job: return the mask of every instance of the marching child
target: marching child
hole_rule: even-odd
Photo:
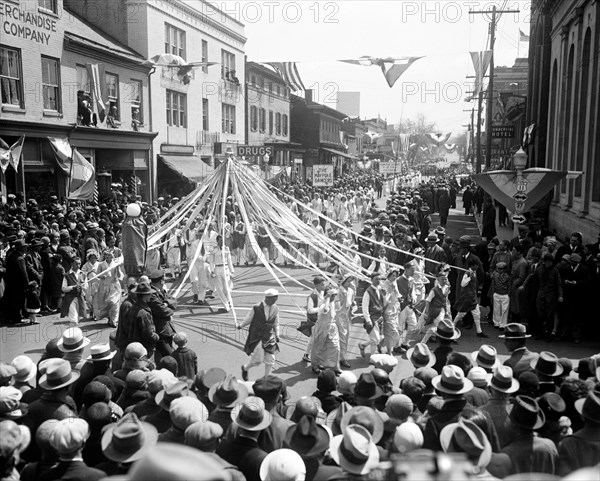
[[[433,335],[435,339],[435,330],[442,319],[445,319],[451,323],[451,309],[449,300],[450,288],[450,284],[448,278],[448,269],[441,269],[436,275],[436,280],[434,286],[428,295],[423,313],[423,323],[427,328],[421,343],[427,343]]]
[[[510,303],[509,295],[511,284],[511,275],[508,271],[506,262],[501,261],[496,264],[496,268],[491,275],[491,289],[493,301],[493,326],[503,331],[507,323]]]
[[[470,255],[467,266],[468,270],[463,276],[461,282],[462,291],[456,301],[455,306],[457,313],[454,320],[455,327],[459,321],[463,319],[468,312],[471,312],[476,327],[477,337],[488,338],[489,336],[482,331],[480,320],[480,309],[477,298],[478,283],[476,274],[478,266],[477,261]]]
[[[191,348],[187,346],[188,340],[186,333],[182,332],[177,332],[172,339],[177,346],[177,349],[170,355],[177,361],[178,369],[178,375],[183,376],[192,381],[194,380],[198,371],[198,366],[197,355]]]

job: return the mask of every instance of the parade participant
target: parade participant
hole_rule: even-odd
[[[322,262],[321,255],[318,250],[316,250],[313,248],[309,248],[309,257],[314,264],[315,264],[317,268],[320,268],[320,263]],[[311,222],[312,222],[312,227],[314,230],[316,235],[320,236],[324,234],[323,229],[319,223],[319,218],[313,218]]]
[[[429,275],[433,276],[438,272],[440,264],[447,262],[446,253],[442,247],[438,244],[439,240],[436,233],[432,232],[426,237],[427,247],[424,254],[425,259],[425,267],[424,272]],[[428,282],[426,289],[429,292],[433,286]]]
[[[151,309],[149,304],[154,294],[153,289],[146,283],[139,283],[130,293],[135,296],[135,301],[120,321],[118,327],[124,342],[119,344],[122,345],[126,342],[128,347],[132,343],[140,343],[146,351],[146,357],[149,361],[153,358],[155,349],[160,337],[156,330]]]
[[[19,323],[25,315],[24,309],[25,309],[26,292],[29,282],[25,256],[27,245],[23,239],[16,239],[9,250],[6,255],[6,272],[4,275],[4,279],[6,287],[3,299],[4,307],[7,314],[7,320],[12,323]]]
[[[248,382],[248,373],[250,368],[258,366],[261,364],[265,364],[265,377],[271,373],[275,363],[275,355],[279,350],[279,310],[276,304],[278,297],[278,291],[274,289],[269,289],[265,291],[265,296],[263,301],[252,308],[241,323],[236,325],[236,329],[242,329],[243,327],[250,326],[244,349],[245,353],[251,357],[249,362],[241,366],[243,380]]]
[[[87,281],[87,286],[84,293],[86,301],[87,313],[90,319],[95,320],[95,316],[94,303],[99,283],[99,279],[95,277],[98,272],[99,261],[98,260],[98,251],[91,249],[86,252],[86,258],[87,260],[83,265],[81,269]]]
[[[335,321],[336,313],[336,302],[337,290],[329,287],[324,290],[323,302],[319,305],[317,315],[317,320],[312,332],[312,339],[311,360],[312,370],[315,374],[319,374],[324,369],[329,368],[337,373],[341,373],[339,366],[340,351],[339,334]]]
[[[377,260],[373,260],[367,269],[367,275],[370,276],[376,273],[384,277],[386,276],[388,268],[389,263],[386,255],[386,251],[385,247],[379,247]]]
[[[246,235],[246,229],[245,224],[242,219],[239,213],[235,215],[235,221],[233,226],[232,241],[232,253],[235,258],[236,264],[238,267],[242,259],[242,252],[244,248],[245,241]]]
[[[369,335],[369,341],[365,343],[359,343],[358,346],[362,357],[366,356],[365,349],[370,346],[371,354],[375,354],[380,349],[380,345],[382,341],[383,315],[385,309],[387,305],[386,293],[381,286],[381,276],[378,272],[371,275],[371,284],[364,293],[362,300],[362,312],[364,319],[364,327]]]
[[[304,354],[302,358],[302,362],[310,362],[310,353],[312,349],[312,330],[317,320],[318,314],[318,309],[324,298],[325,280],[322,276],[316,276],[313,280],[314,289],[307,299],[307,317],[306,321],[303,321],[298,329],[303,334],[308,337],[307,346]]]
[[[354,284],[354,277],[350,275],[346,275],[342,280],[339,288],[338,297],[339,306],[336,310],[336,325],[338,329],[340,344],[340,366],[344,368],[349,368],[351,367],[348,361],[347,354],[349,335],[352,313],[351,313],[354,302],[355,291]]]
[[[205,299],[211,275],[210,265],[207,260],[207,255],[200,252],[194,263],[194,257],[197,252],[201,237],[202,237],[200,233],[198,233],[195,239],[191,241],[191,251],[188,257],[188,264],[190,267],[190,279],[192,287],[193,297],[192,302],[201,305],[206,303]],[[234,241],[235,239],[235,232],[234,234]]]
[[[506,263],[502,261],[496,264],[496,268],[491,272],[491,283],[490,292],[492,293],[493,305],[493,326],[503,331],[505,329],[508,319],[509,308],[510,300],[509,295],[511,278],[508,272]]]
[[[461,292],[455,303],[455,308],[457,313],[453,321],[455,325],[463,319],[467,312],[471,312],[476,327],[477,337],[488,338],[489,336],[482,331],[480,320],[480,308],[477,301],[477,270],[479,265],[475,259],[469,259],[468,264],[469,271],[462,276],[461,283]],[[467,329],[471,326],[466,326]]]
[[[158,270],[153,272],[148,276],[151,282],[150,286],[152,295],[148,303],[151,312],[154,325],[160,339],[156,344],[157,358],[157,362],[164,356],[170,356],[173,351],[172,340],[175,330],[171,322],[172,315],[177,307],[177,301],[173,298],[168,296],[164,288],[164,271]]]
[[[507,350],[511,353],[509,358],[503,364],[512,368],[514,375],[517,380],[522,373],[532,370],[531,363],[538,359],[538,354],[529,351],[526,346],[526,339],[532,336],[526,333],[526,328],[523,324],[515,323],[511,323],[506,326],[504,333],[498,337],[504,339]]]
[[[417,317],[414,308],[416,301],[414,286],[415,263],[411,261],[404,264],[404,271],[397,281],[401,301],[399,308],[399,326],[402,344],[394,349],[395,354],[402,354],[404,350],[410,348],[409,343],[413,338],[416,333],[417,325]]]
[[[179,277],[181,274],[181,249],[180,247],[183,233],[181,227],[178,226],[168,240],[166,246],[167,251],[166,254],[166,264],[172,278]]]
[[[113,327],[117,327],[117,323],[120,303],[121,299],[121,282],[124,276],[120,266],[122,264],[113,258],[113,252],[106,250],[104,253],[104,261],[100,263],[97,269],[99,282],[94,304],[94,311],[97,321],[107,316],[109,326]]]
[[[210,269],[212,273],[211,276],[214,281],[215,290],[217,295],[224,306],[223,311],[228,312],[232,309],[231,300],[231,293],[233,286],[234,269],[230,253],[228,248],[223,246],[223,239],[221,235],[217,235],[216,240],[216,245],[209,257]]]
[[[62,291],[64,295],[61,306],[61,317],[67,317],[70,323],[77,324],[86,316],[86,304],[84,295],[84,291],[87,286],[87,282],[83,273],[80,269],[80,259],[76,256],[72,261],[71,269],[65,273],[62,285]]]
[[[383,335],[386,348],[388,354],[392,354],[394,349],[398,344],[400,340],[399,325],[400,302],[401,298],[397,283],[398,275],[398,271],[394,269],[388,272],[386,280],[382,282],[382,287],[386,294],[388,301],[384,311],[383,320]]]
[[[420,329],[422,331],[427,325],[425,334],[421,342],[426,344],[433,336],[435,340],[434,333],[440,321],[444,319],[450,322],[452,321],[451,308],[449,299],[450,289],[450,284],[448,278],[448,270],[442,269],[436,275],[436,280],[433,288],[426,299],[425,309],[423,310],[422,317],[419,321],[419,325],[422,325]]]

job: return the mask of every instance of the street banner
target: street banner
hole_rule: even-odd
[[[333,186],[334,182],[334,177],[333,173],[334,169],[333,165],[323,164],[318,164],[313,166],[312,175],[313,182],[313,186]]]
[[[400,173],[402,171],[401,166],[401,162],[380,162],[379,165],[379,172],[384,175],[391,175]]]

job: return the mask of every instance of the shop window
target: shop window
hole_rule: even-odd
[[[235,106],[223,103],[222,106],[222,130],[224,133],[235,134],[236,132],[236,117]]]
[[[143,96],[142,98],[143,92],[142,81],[134,80],[132,79],[129,84],[129,92],[130,94],[129,99],[131,104],[131,108],[132,128],[136,130],[143,125],[143,104],[142,106]]]
[[[255,106],[251,106],[250,109],[250,127],[253,132],[257,131],[258,127],[258,120],[257,107]]]
[[[262,107],[259,111],[259,129],[261,133],[264,133],[266,129],[266,110]]]
[[[167,124],[171,126],[187,128],[187,95],[168,90],[166,92],[166,108]]]
[[[117,75],[106,73],[105,75],[108,101],[109,101],[107,116],[107,125],[115,128],[120,119],[119,96],[119,78]]]
[[[284,114],[283,113],[282,120],[282,134],[283,136],[287,136],[288,134],[288,115]]]
[[[186,58],[186,33],[182,30],[167,23],[165,23],[165,53],[169,53],[180,57],[185,60]]]
[[[269,111],[269,135],[273,135],[273,130],[274,122],[273,111]]]
[[[202,114],[203,130],[208,132],[209,128],[209,102],[207,98],[203,98],[202,101]]]
[[[43,56],[41,57],[42,75],[43,105],[44,110],[59,112],[61,111],[60,82],[60,65],[58,59]]]
[[[38,5],[39,7],[52,12],[56,14],[58,12],[57,7],[58,7],[57,2],[57,0],[38,0]]]
[[[21,65],[21,54],[20,50],[2,46],[0,49],[0,80],[1,86],[2,104],[22,108],[24,108],[23,87],[23,83]]]
[[[281,135],[281,115],[278,111],[275,116],[276,134],[277,135]]]
[[[201,43],[202,62],[208,62],[208,43],[206,40],[202,40]],[[208,66],[204,66],[203,65],[202,70],[204,73],[208,73]]]

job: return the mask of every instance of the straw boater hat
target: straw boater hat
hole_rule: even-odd
[[[28,382],[35,378],[37,373],[37,367],[30,357],[23,355],[21,355],[16,357],[11,361],[11,365],[15,370],[14,378],[15,382]]]
[[[61,339],[58,341],[57,346],[60,351],[67,353],[76,351],[81,349],[85,347],[90,343],[90,339],[84,336],[82,330],[77,327],[72,327],[65,330],[62,335]]]
[[[511,323],[506,325],[505,329],[503,334],[499,335],[499,338],[512,339],[524,339],[529,338],[532,336],[526,333],[526,328],[523,324],[517,323]]]
[[[135,413],[127,413],[118,422],[110,424],[106,427],[101,439],[101,446],[104,456],[110,460],[122,463],[131,463],[141,458],[151,446],[156,444],[158,437],[158,433],[156,429],[152,424],[140,421]]]
[[[436,362],[436,356],[432,353],[427,345],[423,343],[418,343],[407,351],[406,355],[408,359],[412,364],[416,368],[425,367],[429,367],[433,366]]]
[[[434,328],[434,334],[438,337],[447,340],[455,340],[460,338],[461,334],[460,330],[454,327],[453,323],[444,319],[438,324],[437,328]]]
[[[473,383],[469,379],[465,378],[463,370],[459,367],[454,365],[447,365],[442,367],[442,374],[437,376],[432,379],[432,386],[438,391],[444,393],[458,395],[467,393],[473,389]]]
[[[109,344],[105,343],[95,345],[90,348],[90,354],[86,359],[95,362],[106,361],[112,359],[116,355],[116,351],[111,351]]]
[[[301,456],[296,452],[289,449],[282,448],[271,452],[264,458],[260,466],[259,473],[261,481],[297,481],[305,479],[306,473],[306,466]]]
[[[73,383],[79,378],[80,374],[78,371],[72,371],[70,363],[63,359],[53,359],[48,364],[45,373],[40,378],[38,383],[41,388],[48,391],[55,390],[65,387]]]
[[[379,452],[377,447],[367,429],[359,425],[348,425],[342,435],[336,436],[330,441],[330,451],[332,459],[343,469],[349,473],[357,475],[363,475],[369,473],[379,462]]]
[[[476,458],[476,466],[480,468],[484,468],[490,463],[492,456],[492,447],[486,435],[474,422],[460,418],[457,423],[452,423],[445,426],[440,433],[440,443],[444,452],[465,452],[471,458]]]
[[[491,370],[498,366],[500,363],[497,357],[497,353],[496,349],[492,346],[488,345],[482,345],[478,350],[471,353],[471,357],[477,366],[481,367],[487,370]]]
[[[512,368],[508,366],[500,365],[495,368],[489,382],[489,386],[500,392],[510,394],[519,390],[520,384],[518,380],[514,379]]]

